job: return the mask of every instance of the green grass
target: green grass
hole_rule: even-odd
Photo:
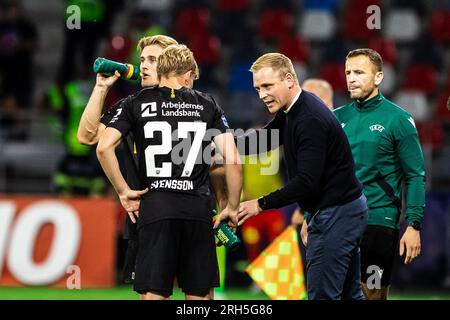
[[[53,289],[37,287],[29,288],[10,288],[0,287],[0,300],[139,300],[139,295],[133,291],[131,287],[127,286],[120,286],[112,289],[83,289],[79,290],[57,289]],[[388,299],[393,300],[450,300],[450,293],[418,292],[407,293],[401,292],[393,292]],[[234,288],[225,290],[223,294],[216,292],[216,299],[231,300],[268,300],[267,296],[263,293],[254,293],[244,289],[238,289]],[[184,299],[184,295],[180,290],[176,289],[172,298],[174,300],[180,300]]]
[[[133,287],[123,286],[110,289],[82,289],[78,290],[58,289],[41,288],[37,287],[33,288],[10,288],[0,287],[0,300],[139,300],[139,295],[131,289]],[[216,299],[243,300],[268,300],[267,296],[263,293],[252,293],[243,289],[229,289],[222,294],[217,292],[215,293]],[[184,299],[184,295],[179,289],[175,289],[171,299],[176,300]]]

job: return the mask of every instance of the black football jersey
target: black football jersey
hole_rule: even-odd
[[[138,177],[138,171],[137,167],[138,163],[137,156],[134,149],[134,140],[132,132],[131,132],[123,138],[122,142],[116,149],[116,155],[118,159],[119,165],[121,172],[130,188],[133,189],[138,189],[140,185]],[[117,112],[117,110],[125,99],[121,99],[106,111],[101,117],[100,122],[107,126],[108,124]]]
[[[164,87],[158,88],[146,88],[123,100],[108,125],[120,131],[124,137],[132,133],[135,141],[138,163],[140,188],[148,188],[152,191],[166,191],[191,194],[202,194],[209,193],[209,172],[211,153],[211,141],[216,135],[224,133],[229,128],[223,112],[210,95],[194,90],[185,88],[174,90]]]

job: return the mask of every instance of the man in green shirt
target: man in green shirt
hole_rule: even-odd
[[[353,101],[339,108],[334,111],[348,137],[354,158],[356,175],[364,186],[364,193],[367,198],[369,209],[368,225],[361,244],[361,270],[362,288],[366,299],[387,299],[389,285],[399,237],[398,225],[402,207],[402,187],[406,187],[406,200],[403,207],[408,226],[400,241],[400,256],[406,253],[404,264],[411,263],[420,253],[420,236],[425,204],[425,179],[424,160],[414,120],[405,110],[385,98],[378,89],[383,79],[382,58],[376,51],[369,49],[358,49],[350,52],[346,58],[345,71],[348,90]]]

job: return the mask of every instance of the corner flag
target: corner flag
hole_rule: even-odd
[[[301,300],[307,298],[304,278],[302,261],[299,248],[297,232],[293,226],[289,226],[246,268],[246,271],[259,287],[273,300]]]

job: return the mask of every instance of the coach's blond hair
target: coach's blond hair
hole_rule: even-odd
[[[254,73],[260,70],[265,67],[271,67],[274,71],[278,71],[281,79],[283,79],[289,73],[292,75],[296,83],[299,84],[297,76],[291,60],[286,56],[280,53],[266,53],[257,59],[252,65],[250,69],[251,72]]]
[[[157,61],[157,73],[160,78],[163,76],[167,77],[171,75],[182,75],[189,71],[193,71],[197,79],[199,75],[199,70],[193,54],[191,50],[187,46],[178,44],[176,45],[171,45],[164,49]]]
[[[178,43],[176,40],[171,37],[164,35],[155,35],[153,36],[149,36],[141,38],[138,43],[137,48],[140,52],[146,47],[152,45],[157,45],[164,49],[169,46],[172,45],[177,45]]]

